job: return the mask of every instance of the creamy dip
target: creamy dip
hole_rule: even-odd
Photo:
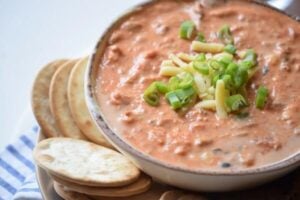
[[[199,2],[191,1],[156,1],[135,12],[114,29],[107,42],[107,47],[100,61],[97,84],[95,91],[105,119],[113,130],[120,135],[130,144],[141,151],[161,161],[175,165],[192,169],[231,170],[257,167],[276,162],[300,151],[300,91],[299,87],[300,73],[300,24],[284,15],[270,9],[252,3],[231,1],[216,7],[203,7]],[[224,23],[230,25],[237,49],[253,48],[258,53],[258,71],[250,81],[247,87],[250,105],[248,109],[249,115],[241,117],[231,114],[227,119],[218,119],[214,112],[193,108],[182,114],[172,110],[166,101],[161,101],[159,107],[152,107],[145,103],[142,97],[144,90],[155,80],[167,81],[158,72],[162,61],[167,58],[170,53],[184,52],[191,53],[190,47],[191,41],[179,39],[178,32],[180,25],[185,20],[192,20],[205,35],[208,42],[217,42],[216,33]],[[255,91],[260,83],[269,88],[270,95],[265,110],[256,109],[253,103],[255,96]]]

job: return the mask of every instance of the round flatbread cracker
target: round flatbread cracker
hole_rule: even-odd
[[[93,196],[90,195],[88,196],[94,200],[158,200],[161,195],[166,189],[167,188],[159,184],[155,183],[153,183],[150,189],[147,191],[143,193],[136,195],[128,197],[111,197]]]
[[[86,139],[86,137],[82,134],[80,130],[75,123],[72,117],[71,112],[69,108],[67,97],[67,89],[69,77],[72,69],[77,61],[78,60],[73,60],[66,63],[57,70],[54,75],[51,81],[49,95],[50,93],[50,106],[57,125],[59,129],[64,136],[73,138],[82,139]]]
[[[53,186],[54,184],[54,189],[58,195],[66,200],[158,200],[161,195],[165,190],[165,188],[158,184],[154,184],[151,188],[151,189],[144,193],[128,197],[109,197],[97,196],[93,196],[87,195],[72,191],[66,186],[54,181]]]
[[[161,185],[157,184],[158,183],[153,183],[151,187],[148,191],[145,192],[137,195],[126,197],[111,197],[93,196],[90,195],[88,196],[94,200],[158,200],[161,195],[166,189],[166,188]]]
[[[88,196],[94,200],[158,200],[162,194],[164,192],[165,192],[168,187],[169,186],[159,184],[154,182],[153,182],[149,190],[143,193],[136,195],[128,197],[111,197],[93,196],[90,195]]]
[[[32,105],[32,109],[36,119],[43,130],[46,137],[56,137],[60,136],[60,133],[58,129],[54,118],[50,110],[49,95],[49,89],[51,80],[56,70],[62,65],[68,61],[66,60],[58,60],[48,64],[43,68],[41,69],[35,79],[32,90],[32,99],[31,103]]]
[[[50,175],[54,180],[55,181],[63,185],[68,187],[70,190],[89,195],[97,196],[114,197],[127,197],[135,195],[146,192],[150,187],[152,182],[151,178],[143,173],[135,182],[125,186],[117,187],[94,187],[81,185],[64,180],[57,176],[53,175],[52,176],[50,172]]]
[[[52,174],[62,178],[71,182],[79,183],[83,185],[107,187],[114,187],[127,185],[137,180],[140,174],[139,169],[132,164],[125,156],[111,149],[97,145],[93,143],[81,140],[69,138],[49,138],[38,143],[33,152],[34,159],[39,166]]]
[[[112,146],[104,137],[101,129],[96,126],[88,110],[85,99],[84,92],[84,77],[85,71],[87,66],[88,58],[84,58],[77,62],[72,71],[69,79],[68,86],[68,100],[70,108],[73,118],[77,125],[87,138],[91,141],[104,146],[112,148]]]
[[[61,197],[65,200],[90,200],[92,199],[87,196],[88,195],[81,194],[77,192],[72,191],[70,190],[65,186],[56,182],[54,182],[53,185],[55,192]]]

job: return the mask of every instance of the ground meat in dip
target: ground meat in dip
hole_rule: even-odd
[[[204,7],[197,1],[155,1],[129,16],[125,21],[115,28],[107,42],[107,47],[100,62],[96,92],[99,103],[105,119],[113,130],[118,133],[130,144],[141,151],[154,157],[159,160],[178,166],[194,169],[232,170],[257,167],[276,162],[300,151],[300,91],[299,87],[300,73],[300,24],[286,16],[267,8],[252,3],[231,1],[216,7]],[[179,39],[178,29],[184,20],[192,20],[204,34],[208,43],[217,41],[216,31],[224,24],[230,25],[234,38],[236,47],[240,49],[253,48],[258,54],[258,71],[250,81],[247,87],[250,103],[255,97],[255,92],[258,86],[262,84],[269,88],[269,100],[264,110],[258,110],[251,102],[247,115],[231,115],[225,119],[217,119],[214,112],[193,108],[182,114],[172,110],[166,101],[162,101],[158,107],[152,107],[143,101],[142,95],[145,89],[152,82],[156,80],[165,81],[165,77],[159,76],[160,63],[172,53],[184,52],[191,53],[190,47],[191,41]]]

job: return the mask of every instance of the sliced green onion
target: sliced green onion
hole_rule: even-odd
[[[156,81],[158,82],[155,82],[157,90],[161,93],[164,94],[168,92],[169,90],[168,86],[164,83],[162,82]]]
[[[231,77],[234,77],[238,70],[238,65],[235,63],[233,62],[229,64],[226,69],[225,73],[229,75],[231,75]]]
[[[217,81],[222,79],[222,74],[218,74],[214,75],[214,76],[212,80],[213,86],[216,86]]]
[[[206,55],[204,53],[200,53],[200,54],[196,56],[194,60],[196,61],[200,61],[201,62],[206,61]]]
[[[199,32],[197,35],[196,40],[202,42],[206,42],[206,40],[204,34],[205,33]]]
[[[265,106],[267,100],[268,94],[268,89],[263,86],[260,86],[257,91],[255,101],[256,108],[261,109],[263,109]]]
[[[154,81],[144,92],[143,98],[145,102],[152,106],[157,106],[159,103],[159,99],[160,99],[158,90],[157,89],[156,84]]]
[[[189,97],[193,96],[193,94],[194,96],[196,92],[194,88],[193,87],[189,87],[189,88],[184,89],[184,94]]]
[[[231,96],[226,99],[226,103],[227,107],[231,110],[229,111],[237,111],[242,109],[248,106],[247,102],[243,96],[239,94],[237,94],[232,96]]]
[[[197,99],[203,102],[198,106],[215,110],[219,118],[225,118],[229,112],[233,112],[236,116],[245,111],[245,109],[249,104],[246,91],[247,82],[258,69],[254,67],[258,64],[257,54],[253,49],[249,49],[239,52],[234,44],[234,38],[231,32],[229,24],[221,27],[218,33],[218,37],[223,42],[215,43],[207,43],[202,32],[196,32],[196,26],[192,20],[186,20],[181,23],[179,33],[180,38],[192,40],[191,50],[200,54],[195,55],[185,54],[187,53],[171,54],[170,59],[167,66],[163,62],[161,73],[162,76],[170,77],[168,83],[157,81],[153,82],[145,91],[143,97],[145,101],[150,105],[155,106],[159,105],[160,95],[164,94],[166,99],[172,108],[179,112],[184,112],[192,105],[196,104]],[[261,86],[257,91],[255,101],[256,108],[263,109],[265,106],[268,94],[268,90]],[[174,67],[169,69],[164,69],[165,67]]]
[[[231,54],[235,54],[237,50],[235,46],[233,44],[229,44],[225,46],[224,51],[230,53]]]
[[[208,64],[211,69],[212,67],[212,69],[217,71],[221,71],[227,66],[223,65],[225,64],[219,61],[215,60],[211,59],[213,60],[209,60]]]
[[[180,79],[176,76],[174,76],[170,78],[168,83],[169,91],[172,91],[177,89],[179,85],[180,81]]]
[[[195,95],[196,92],[194,88],[192,87],[190,87],[188,88],[176,90],[174,91],[179,99],[180,99],[182,105],[186,105],[190,102],[191,98]]]
[[[224,56],[223,56],[218,60],[223,63],[227,66],[232,62],[232,57],[228,56],[224,54]]]
[[[181,24],[179,33],[180,37],[180,38],[185,39],[191,39],[195,30],[195,26],[194,22],[193,22],[189,20],[188,20],[186,21],[185,21]]]
[[[166,96],[166,97],[169,102],[171,106],[174,110],[181,108],[184,106],[189,104],[195,95],[196,93],[195,88],[194,90],[193,86],[188,87],[183,89],[178,89],[167,93]]]
[[[199,62],[195,61],[197,62],[193,62],[193,68],[200,73],[204,75],[208,75],[209,73],[209,67],[207,63],[203,62]]]
[[[226,89],[230,91],[231,92],[235,89],[234,86],[233,81],[231,75],[227,74],[226,74],[222,76],[222,80],[224,81]]]
[[[181,108],[182,106],[181,102],[177,95],[173,90],[172,92],[170,92],[166,94],[166,98],[170,104],[172,108],[173,109],[175,110]]]
[[[234,40],[231,33],[229,25],[225,25],[223,26],[222,26],[218,33],[218,36],[221,41],[226,44],[233,44],[234,42]]]
[[[187,88],[192,86],[194,82],[194,78],[192,74],[188,73],[184,73],[179,75],[183,75],[180,78],[180,82],[178,86],[179,89],[182,89]]]
[[[241,66],[245,68],[250,69],[254,67],[255,65],[253,61],[249,61],[246,60],[242,61],[238,64]]]
[[[245,56],[242,62],[244,65],[248,65],[248,69],[250,69],[254,67],[255,67],[255,66],[257,63],[257,55],[253,49],[248,49],[245,54]]]
[[[240,66],[237,71],[237,72],[234,77],[234,81],[236,88],[239,88],[245,84],[248,80],[248,73],[247,68],[245,68],[241,66]]]

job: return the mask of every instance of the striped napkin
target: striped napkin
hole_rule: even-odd
[[[8,145],[0,154],[0,200],[12,200],[10,199],[19,200],[41,200],[42,198],[36,179],[35,172],[35,167],[33,163],[32,153],[38,134],[38,126],[34,126],[31,130],[29,130],[23,134],[13,143]]]

